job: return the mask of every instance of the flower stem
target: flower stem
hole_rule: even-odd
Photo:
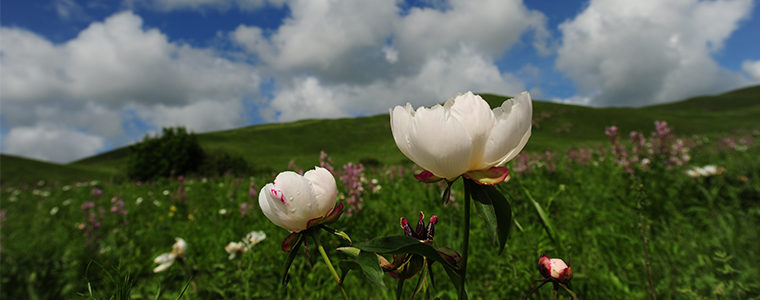
[[[458,299],[462,300],[467,299],[466,291],[465,287],[466,283],[467,265],[469,246],[470,223],[471,197],[470,184],[469,179],[464,178],[464,190],[465,194],[464,205],[464,222],[463,241],[463,245],[461,267],[461,288]]]
[[[344,298],[344,299],[348,300],[349,298],[340,278],[333,266],[331,262],[319,240],[316,233],[318,231],[312,231],[311,236],[317,245],[320,253],[324,261],[337,281],[339,287]]]

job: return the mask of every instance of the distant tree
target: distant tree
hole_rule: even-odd
[[[152,137],[148,135],[140,142],[130,147],[131,153],[128,159],[127,166],[127,174],[130,179],[137,180],[146,180],[161,177],[165,177],[183,175],[196,172],[203,163],[205,156],[204,152],[198,143],[196,135],[192,133],[188,133],[184,127],[177,127],[175,128],[163,128],[163,133],[159,136]]]

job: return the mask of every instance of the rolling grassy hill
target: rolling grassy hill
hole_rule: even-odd
[[[615,124],[623,134],[637,129],[647,134],[654,130],[653,121],[666,120],[675,130],[676,134],[688,136],[694,134],[714,136],[730,133],[735,130],[751,130],[760,128],[760,85],[718,95],[695,97],[678,102],[639,108],[595,108],[538,101],[534,101],[534,123],[533,134],[524,151],[563,150],[571,146],[594,145],[606,142],[604,127]],[[339,166],[350,161],[356,162],[364,158],[372,158],[386,164],[396,164],[409,162],[396,147],[391,134],[388,114],[366,117],[324,120],[306,120],[288,123],[257,125],[231,130],[199,134],[199,142],[206,151],[222,151],[243,156],[258,169],[284,170],[291,160],[304,169],[318,164],[319,152],[324,149],[334,160],[333,166]],[[129,153],[128,148],[121,148],[64,165],[43,162],[6,155],[0,156],[0,177],[3,182],[30,182],[39,180],[70,181],[80,178],[93,178],[105,180],[120,176],[125,159]],[[508,97],[485,94],[481,96],[493,107],[499,105]]]

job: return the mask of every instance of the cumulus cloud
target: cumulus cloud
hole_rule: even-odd
[[[267,5],[280,6],[287,0],[125,0],[124,3],[127,7],[131,7],[140,6],[162,11],[183,10],[194,10],[201,11],[209,9],[224,11],[234,8],[239,8],[245,10],[252,10]]]
[[[18,127],[11,128],[3,141],[3,152],[46,161],[65,162],[84,157],[104,148],[106,143],[104,138],[94,135],[85,133],[51,124],[40,124],[42,125]]]
[[[707,94],[739,87],[748,83],[742,75],[720,67],[711,56],[721,50],[724,42],[738,26],[739,21],[748,17],[753,4],[751,0],[703,1],[693,0],[663,1],[652,0],[625,2],[606,0],[592,0],[586,9],[574,19],[559,25],[563,36],[556,63],[556,67],[575,82],[581,91],[580,99],[591,98],[591,105],[643,105],[675,100],[701,94]]]
[[[450,53],[442,50],[428,58],[415,74],[397,77],[391,80],[378,79],[369,84],[327,84],[312,76],[295,79],[288,87],[282,87],[280,92],[270,103],[271,110],[263,112],[270,121],[290,121],[308,118],[333,118],[384,113],[392,106],[411,103],[415,106],[429,106],[444,101],[468,90],[476,92],[514,95],[526,89],[520,80],[511,73],[501,73],[492,60],[463,45],[456,53]]]
[[[122,126],[131,116],[124,111],[140,108],[140,121],[149,127],[184,125],[198,132],[233,128],[241,125],[245,118],[241,116],[243,101],[258,94],[260,81],[258,71],[251,65],[222,58],[212,50],[193,48],[187,45],[170,43],[165,35],[156,29],[144,29],[141,18],[130,12],[121,12],[101,22],[92,23],[75,38],[62,44],[55,44],[37,34],[18,28],[0,28],[0,87],[2,94],[4,126],[10,130],[3,142],[3,151],[10,153],[44,144],[49,146],[36,149],[37,157],[47,156],[58,162],[65,162],[59,159],[95,154],[103,145],[93,142],[96,136],[103,143],[119,146],[131,141]],[[67,136],[89,142],[67,144],[63,148],[50,145],[61,141]],[[56,128],[53,132],[65,136],[61,139],[53,139],[50,134],[42,134],[43,129]],[[63,149],[76,155],[56,154]],[[32,141],[36,133],[40,141]],[[46,125],[39,125],[43,119]],[[70,149],[79,146],[78,150]]]
[[[540,12],[528,10],[520,1],[483,0],[479,1],[452,0],[444,5],[422,8],[412,8],[403,13],[394,0],[384,0],[358,4],[354,1],[295,1],[287,3],[293,13],[280,28],[270,34],[257,27],[241,25],[230,36],[273,72],[278,87],[268,109],[262,111],[266,120],[288,121],[306,118],[321,118],[384,113],[390,106],[410,102],[417,105],[429,105],[444,101],[460,92],[471,90],[479,92],[515,94],[522,91],[524,84],[518,77],[507,73],[501,73],[495,63],[510,47],[521,42],[526,32],[533,32],[534,40],[547,39],[546,18]],[[535,45],[543,51],[545,43],[540,41]]]
[[[760,83],[760,60],[754,61],[753,61],[748,60],[743,62],[742,67],[743,71],[747,73],[752,79],[755,83]]]

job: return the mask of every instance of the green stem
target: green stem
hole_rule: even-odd
[[[466,284],[467,264],[469,248],[470,223],[471,205],[470,183],[469,179],[464,179],[464,184],[465,200],[464,217],[463,247],[462,253],[461,270],[461,288],[458,299],[462,300],[467,299],[465,284]]]
[[[337,281],[339,287],[344,298],[344,299],[348,300],[349,298],[340,278],[333,266],[322,245],[317,237],[316,231],[312,231],[311,236],[317,245],[320,253],[324,261]]]

